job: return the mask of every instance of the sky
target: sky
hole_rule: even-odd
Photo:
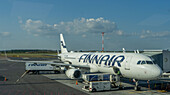
[[[81,50],[102,50],[102,32],[105,32],[104,39],[104,49],[107,51],[111,51],[122,50],[123,47],[127,50],[151,50],[170,49],[170,0],[106,0],[1,0],[0,7],[0,50],[19,49],[49,49],[56,50],[60,49],[59,39],[59,35],[61,32],[64,36],[68,50],[78,51]]]

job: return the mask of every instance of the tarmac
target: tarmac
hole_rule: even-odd
[[[166,91],[162,89],[166,89],[165,84],[164,86],[160,85],[156,85],[156,88],[154,84],[155,83],[161,83],[166,82],[170,84],[170,80],[158,81],[154,81],[150,82],[150,87],[149,89],[146,81],[142,81],[140,82],[140,86],[142,86],[141,91],[134,91],[133,86],[134,88],[134,83],[129,80],[130,79],[123,78],[121,84],[126,88],[123,90],[106,91],[96,92],[89,92],[82,90],[82,89],[85,84],[80,82],[79,81],[77,86],[76,84],[76,80],[72,80],[68,78],[65,74],[61,73],[62,74],[49,74],[31,75],[27,74],[16,83],[17,80],[22,76],[25,71],[25,64],[20,62],[12,62],[5,60],[2,58],[0,58],[0,75],[1,75],[7,78],[7,81],[0,81],[0,95],[105,95],[113,95],[111,94],[118,95],[142,95],[140,94],[147,95],[169,95],[170,93],[170,91],[168,90]]]
[[[0,75],[1,75],[7,78],[7,81],[0,81],[0,95],[87,95],[87,94],[83,92],[68,86],[56,81],[50,79],[44,76],[40,75],[25,75],[17,84],[16,82],[22,75],[25,71],[25,65],[24,63],[16,62],[11,62],[3,60],[0,60]]]
[[[68,78],[65,74],[43,74],[43,76],[45,76],[51,79],[52,80],[54,80],[63,84],[71,87],[83,92],[88,94],[91,95],[114,95],[112,94],[117,95],[142,95],[140,94],[147,95],[169,95],[170,93],[170,92],[164,90],[160,90],[156,89],[155,90],[151,88],[148,88],[147,82],[143,81],[140,82],[142,86],[141,89],[141,91],[135,91],[134,88],[134,84],[133,82],[129,82],[129,79],[125,79],[124,77],[123,80],[122,78],[123,82],[121,82],[122,86],[124,86],[124,90],[119,90],[107,91],[93,92],[89,92],[82,90],[82,89],[85,84],[80,82],[79,81],[77,86],[76,84],[76,80],[72,80]]]

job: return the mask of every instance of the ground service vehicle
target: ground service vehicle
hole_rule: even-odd
[[[119,85],[113,84],[109,81],[96,81],[94,82],[90,82],[89,85],[85,85],[82,89],[90,92],[102,91],[107,90],[118,90],[119,89]]]
[[[26,62],[25,65],[25,70],[28,71],[27,73],[33,72],[31,73],[35,74],[39,74],[40,70],[41,72],[46,71],[53,71],[55,73],[59,73],[60,69],[58,67],[54,66],[52,66],[49,64],[41,63],[43,64],[37,63],[39,64]]]

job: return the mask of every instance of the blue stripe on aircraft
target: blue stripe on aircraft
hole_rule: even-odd
[[[67,48],[66,47],[63,42],[62,40],[61,43],[61,44],[63,48]]]

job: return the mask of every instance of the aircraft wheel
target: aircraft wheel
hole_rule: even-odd
[[[124,90],[124,87],[122,86],[118,88],[120,89],[118,90]]]
[[[93,87],[92,92],[96,92],[96,89],[94,88]]]
[[[134,89],[136,91],[140,91],[141,89],[141,87],[137,86],[135,86]]]

